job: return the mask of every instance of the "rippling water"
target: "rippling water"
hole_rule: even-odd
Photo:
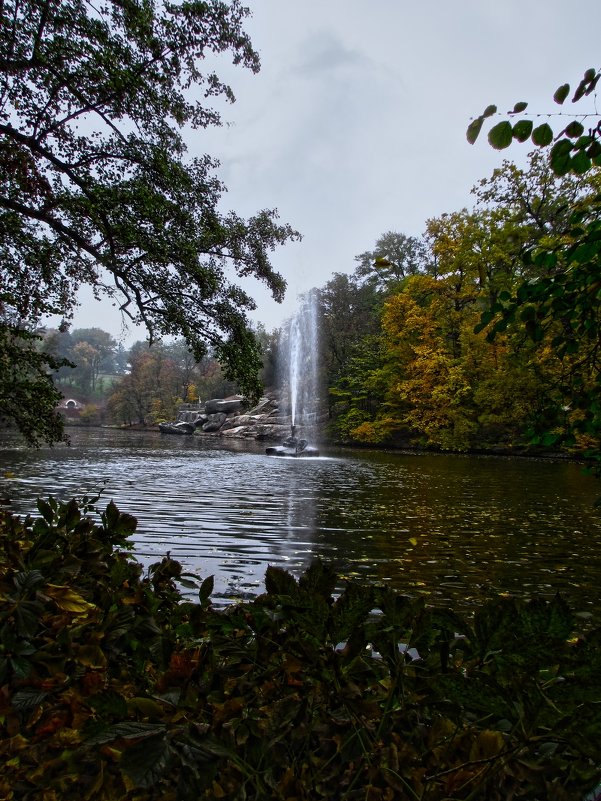
[[[592,507],[601,487],[574,463],[485,457],[334,451],[319,459],[271,458],[255,443],[224,443],[218,439],[167,436],[156,433],[74,429],[71,446],[30,452],[5,435],[0,445],[0,498],[11,498],[11,509],[21,512],[34,510],[36,496],[52,494],[65,498],[106,487],[102,497],[139,518],[134,551],[147,564],[168,552],[201,577],[214,573],[218,597],[246,597],[260,592],[267,564],[283,566],[298,574],[316,554],[333,561],[342,574],[387,582],[401,591],[426,594],[432,602],[452,601],[469,607],[488,595],[499,592],[552,595],[559,589],[581,610],[601,613],[601,515]]]

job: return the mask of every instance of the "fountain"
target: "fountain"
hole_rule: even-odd
[[[287,364],[291,423],[291,434],[280,446],[267,448],[265,453],[276,456],[311,457],[319,456],[319,451],[308,443],[306,439],[298,436],[298,428],[310,426],[309,410],[315,407],[317,396],[317,356],[318,348],[317,325],[317,306],[315,292],[310,292],[305,298],[298,313],[289,323],[285,360]]]

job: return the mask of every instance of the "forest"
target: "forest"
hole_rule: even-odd
[[[565,266],[559,251],[574,242],[574,215],[595,213],[600,176],[596,167],[585,174],[555,175],[545,153],[533,151],[524,170],[507,160],[474,188],[474,208],[447,213],[427,221],[425,234],[418,238],[394,232],[383,233],[372,250],[357,256],[353,275],[336,274],[319,292],[322,321],[322,354],[334,433],[344,441],[375,444],[408,443],[449,450],[504,447],[536,443],[587,450],[595,431],[580,402],[595,385],[597,310],[588,308],[582,325],[570,317],[570,297],[556,284],[557,308],[550,314],[528,288],[550,286]],[[593,298],[597,285],[590,281],[589,297]]]

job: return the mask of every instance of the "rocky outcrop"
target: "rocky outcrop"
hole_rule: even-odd
[[[178,420],[174,423],[161,424],[160,429],[166,433],[193,433],[198,436],[218,436],[230,439],[243,439],[282,443],[291,434],[291,418],[282,408],[275,394],[263,396],[253,408],[248,408],[244,396],[234,396],[226,398],[211,399],[200,405],[184,404],[178,414]]]

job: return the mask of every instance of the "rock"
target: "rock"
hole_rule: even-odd
[[[214,399],[206,401],[205,406],[205,413],[209,415],[221,412],[227,414],[241,410],[245,400],[243,396],[233,396],[225,399]]]
[[[280,406],[278,399],[273,396],[263,396],[251,410],[243,412],[245,401],[243,396],[238,395],[225,398],[209,399],[204,405],[204,412],[200,411],[196,405],[184,404],[179,410],[177,423],[164,424],[160,429],[168,433],[191,433],[189,428],[183,429],[183,421],[200,435],[208,434],[241,439],[252,439],[282,443],[291,436],[291,419],[284,406]],[[301,430],[313,440],[313,436],[301,426]]]
[[[220,430],[220,435],[224,437],[250,439],[254,439],[254,430],[245,425],[224,429],[226,428]]]
[[[162,433],[175,434],[193,434],[195,430],[194,424],[186,422],[178,422],[174,423],[163,423],[159,424],[159,429]]]
[[[266,397],[262,397],[256,406],[249,410],[248,415],[254,415],[271,413],[277,409],[278,402],[274,399]]]
[[[227,415],[223,412],[217,412],[208,416],[208,420],[202,426],[202,430],[207,433],[216,432],[220,430],[227,418]]]
[[[290,425],[273,425],[269,423],[256,425],[255,432],[255,439],[263,441],[268,440],[281,441],[290,435]]]

